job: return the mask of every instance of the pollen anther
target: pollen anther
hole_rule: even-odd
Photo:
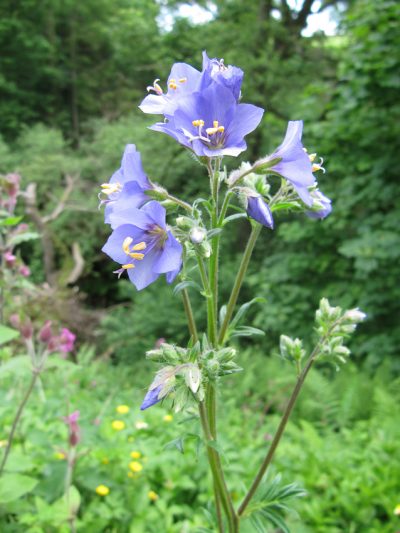
[[[192,125],[196,127],[200,127],[204,126],[204,121],[200,119],[197,119],[192,121]]]
[[[147,243],[143,242],[138,243],[131,247],[133,240],[131,237],[126,237],[123,242],[122,247],[124,252],[130,257],[137,260],[141,260],[145,257],[143,253],[137,253],[137,251],[146,249],[146,244]]]
[[[102,192],[101,190],[101,192],[108,196],[114,193],[119,192],[121,191],[122,187],[122,185],[118,182],[114,183],[105,183],[101,185]]]
[[[185,77],[179,79],[179,83],[183,83],[187,82],[187,78]]]
[[[171,89],[176,90],[177,88],[176,80],[174,79],[170,79],[169,84],[168,84]]]

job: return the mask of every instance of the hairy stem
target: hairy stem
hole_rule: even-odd
[[[215,315],[214,308],[213,296],[208,278],[204,264],[203,259],[198,255],[197,257],[200,275],[201,279],[204,289],[207,301],[207,313],[208,335],[210,342],[215,345],[217,337],[217,328],[216,319]]]
[[[316,358],[320,352],[320,349],[328,335],[327,334],[320,340],[308,359],[306,365],[299,375],[296,384],[290,397],[281,420],[278,427],[265,458],[255,478],[254,479],[250,488],[238,510],[238,515],[241,516],[247,507],[255,493],[265,473],[273,458],[274,454],[283,434],[289,418],[305,380]]]
[[[186,316],[188,321],[188,325],[189,331],[194,343],[198,341],[198,336],[197,329],[194,317],[190,300],[189,294],[186,288],[182,290],[183,303]]]
[[[33,370],[32,377],[28,387],[17,410],[17,412],[13,421],[12,427],[4,453],[2,461],[0,465],[0,475],[2,474],[12,447],[13,441],[17,427],[29,398],[35,386],[37,380],[39,376],[39,372],[37,370]]]
[[[235,308],[239,293],[246,273],[255,244],[262,228],[260,224],[252,225],[252,230],[243,255],[241,262],[233,287],[227,306],[226,313],[219,333],[218,342],[219,345],[223,345],[225,340],[226,333]]]
[[[167,192],[166,198],[174,203],[189,212],[192,213],[193,209],[191,205],[168,193]]]
[[[219,496],[226,515],[228,520],[228,527],[229,533],[238,533],[238,518],[235,512],[225,480],[219,455],[211,443],[215,441],[211,433],[208,421],[207,414],[204,402],[199,402],[199,410],[202,427],[206,439],[207,453],[209,462],[213,476],[214,482],[218,490]]]

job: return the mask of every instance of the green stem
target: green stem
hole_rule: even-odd
[[[212,251],[209,262],[209,274],[210,286],[214,309],[214,319],[217,320],[218,312],[218,286],[219,264],[219,248],[220,236],[218,234],[213,237],[211,245],[212,245]],[[211,229],[215,229],[218,228],[219,196],[219,183],[220,159],[218,159],[215,164],[215,168],[213,172],[210,176],[212,186],[212,190],[211,190],[214,206],[211,219]],[[213,342],[214,346],[217,340],[217,336],[216,334]]]
[[[214,493],[215,497],[216,513],[218,528],[221,533],[224,533],[224,526],[222,513],[221,506],[221,498],[216,484],[214,481]]]
[[[218,339],[218,344],[223,346],[225,339],[226,333],[235,308],[239,293],[246,273],[254,247],[258,237],[262,228],[260,224],[252,225],[252,230],[243,255],[241,262],[234,284],[227,306],[226,313],[221,328]]]
[[[187,203],[168,193],[167,192],[166,199],[167,199],[171,201],[177,205],[190,212],[191,214],[193,210],[193,209],[191,205]]]
[[[207,302],[207,313],[208,335],[210,342],[215,345],[217,337],[217,328],[216,319],[214,311],[213,295],[212,294],[210,284],[207,275],[203,260],[198,254],[197,257],[200,275],[206,296]]]
[[[319,343],[309,358],[306,365],[302,371],[298,378],[279,425],[266,456],[248,492],[238,510],[238,515],[242,516],[250,501],[254,495],[267,469],[271,462],[277,447],[281,439],[289,418],[305,380],[314,362],[319,349],[320,344]]]
[[[207,418],[207,414],[204,402],[199,402],[199,410],[202,427],[206,439],[207,453],[209,462],[213,476],[214,482],[218,490],[220,499],[228,520],[228,525],[229,533],[238,533],[238,518],[236,514],[226,485],[218,452],[209,444],[215,441],[211,433]]]
[[[13,422],[11,430],[0,467],[0,476],[1,476],[7,461],[13,442],[13,441],[18,424],[28,400],[34,388],[39,375],[39,371],[33,370],[32,377],[30,383],[26,392],[19,406]]]
[[[182,290],[183,303],[186,316],[188,321],[188,325],[189,331],[194,343],[198,341],[198,335],[195,321],[190,300],[189,294],[186,288]]]

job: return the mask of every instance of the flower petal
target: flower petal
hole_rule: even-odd
[[[266,227],[273,229],[274,227],[274,223],[271,211],[269,207],[266,203],[261,196],[249,196],[248,198],[247,213],[250,217]]]
[[[168,232],[168,236],[161,254],[154,263],[153,268],[154,272],[161,273],[165,273],[173,271],[180,270],[182,263],[182,246],[172,234],[169,230]]]

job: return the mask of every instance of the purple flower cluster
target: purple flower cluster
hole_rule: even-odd
[[[313,163],[315,158],[315,154],[308,155],[301,141],[303,126],[303,121],[289,121],[285,137],[281,145],[268,157],[260,160],[255,164],[253,168],[265,168],[265,172],[279,175],[291,184],[304,204],[314,210],[309,210],[305,213],[312,218],[325,218],[331,211],[331,201],[318,190],[314,172],[322,169],[322,165]],[[267,227],[273,228],[272,214],[269,207],[260,195],[248,196],[247,214],[252,218]]]
[[[164,115],[165,120],[152,126],[151,129],[165,133],[192,151],[198,156],[213,157],[228,155],[237,156],[247,147],[244,137],[255,129],[260,123],[264,110],[251,104],[239,103],[243,73],[242,69],[232,66],[225,66],[223,60],[211,59],[203,51],[203,68],[201,72],[184,63],[178,63],[173,66],[167,83],[168,91],[164,93],[157,80],[147,90],[154,92],[146,97],[139,107],[145,113]]]
[[[140,290],[146,287],[157,279],[161,274],[165,274],[168,283],[172,282],[180,271],[182,263],[182,246],[175,238],[166,224],[166,212],[164,207],[156,201],[150,201],[145,192],[153,187],[145,174],[142,166],[140,154],[134,145],[127,145],[122,159],[121,168],[113,174],[109,182],[102,185],[101,204],[105,204],[105,222],[110,224],[113,231],[102,250],[122,266],[114,272],[120,275],[126,271],[131,282]]]

